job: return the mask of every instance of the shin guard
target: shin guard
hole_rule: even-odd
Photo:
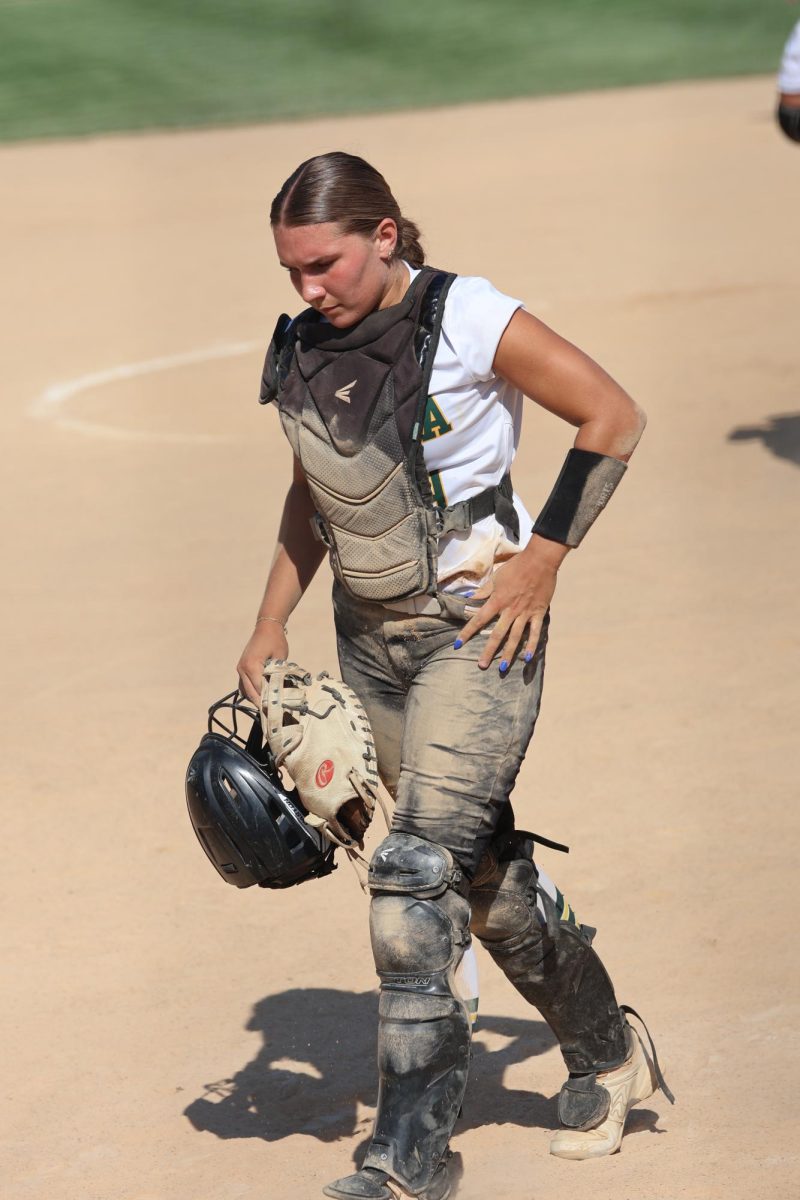
[[[610,978],[591,944],[594,931],[562,917],[550,895],[541,885],[532,857],[533,839],[521,832],[510,833],[500,854],[482,866],[469,894],[472,911],[472,929],[514,986],[543,1015],[559,1042],[569,1073],[580,1074],[613,1069],[626,1060],[625,1020],[619,1009]]]
[[[378,1048],[380,1083],[375,1129],[363,1166],[386,1172],[413,1194],[425,1191],[444,1156],[464,1096],[469,1062],[470,1024],[467,1008],[454,988],[454,975],[469,939],[469,904],[457,890],[463,879],[448,850],[408,834],[392,833],[377,848],[370,867],[369,884],[372,895],[370,923],[373,952],[381,984]]]

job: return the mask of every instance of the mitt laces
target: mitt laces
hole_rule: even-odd
[[[342,839],[327,825],[324,829],[324,835],[331,843],[345,851],[347,859],[355,874],[361,889],[364,893],[368,892],[368,880],[369,862],[360,851],[353,842],[348,842]],[[388,831],[391,827],[391,816],[385,799],[378,788],[371,790],[359,780],[353,777],[352,782],[363,799],[368,800],[363,791],[368,791],[368,799],[379,807]]]

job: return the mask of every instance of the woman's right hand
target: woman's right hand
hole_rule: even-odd
[[[288,642],[282,627],[277,622],[269,621],[258,622],[244,649],[237,665],[237,671],[239,679],[239,690],[258,707],[260,703],[264,662],[270,658],[288,659]]]

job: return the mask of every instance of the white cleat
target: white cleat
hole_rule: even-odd
[[[632,1026],[627,1026],[632,1036],[633,1047],[629,1058],[620,1067],[597,1075],[597,1083],[609,1092],[610,1104],[608,1114],[596,1128],[585,1130],[563,1128],[557,1131],[550,1144],[550,1154],[566,1159],[581,1160],[613,1154],[620,1149],[627,1114],[634,1105],[651,1096],[659,1085],[653,1064],[638,1033]]]

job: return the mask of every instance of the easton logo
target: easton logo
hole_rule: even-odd
[[[330,759],[326,759],[321,762],[316,771],[315,780],[316,785],[320,788],[326,787],[332,780],[334,773],[334,764]]]
[[[334,396],[338,399],[349,404],[351,402],[350,393],[357,382],[357,378],[351,382],[334,391]]]

